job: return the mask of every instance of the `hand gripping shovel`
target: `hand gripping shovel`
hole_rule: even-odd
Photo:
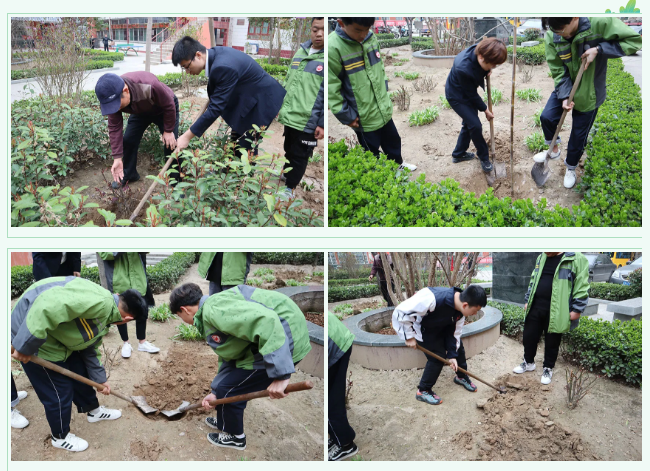
[[[29,360],[38,365],[51,370],[75,380],[79,381],[95,388],[100,391],[104,389],[104,386],[91,380],[36,356],[32,355]],[[150,414],[158,411],[159,410],[148,405],[144,396],[134,396],[130,397],[113,390],[111,390],[110,394],[115,396],[138,407],[144,414]],[[12,345],[12,354],[15,348]]]
[[[269,396],[268,390],[263,390],[261,391],[244,394],[216,400],[210,403],[212,407],[223,404],[245,401]],[[170,418],[187,411],[196,409],[202,406],[201,402],[190,405],[188,401],[183,401],[181,405],[176,409],[172,410],[161,411],[161,413]],[[289,384],[285,390],[286,393],[308,390],[313,389],[313,383],[310,381],[305,381],[292,384]]]
[[[544,162],[536,162],[531,170],[531,176],[537,185],[539,187],[543,186],[548,179],[550,174],[549,163],[550,155],[557,139],[569,110],[564,109],[549,148],[547,151],[536,154],[536,160],[539,160],[539,156],[544,155]],[[583,59],[568,99],[569,105],[573,100],[574,96],[576,92],[583,74],[586,62],[586,58]]]
[[[471,373],[459,367],[458,366],[458,371],[468,375],[487,385],[501,394],[506,394],[507,390],[503,386],[498,388],[490,383]],[[426,354],[433,357],[447,365],[451,364],[449,361],[437,355],[422,347],[418,344],[416,344],[417,349],[418,349]]]

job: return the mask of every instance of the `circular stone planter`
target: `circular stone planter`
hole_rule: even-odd
[[[416,51],[413,54],[413,63],[417,65],[434,68],[452,68],[454,60],[456,56],[437,56],[432,54],[436,51],[432,49],[426,49],[428,50]]]
[[[326,354],[324,347],[324,328],[308,321],[307,324],[310,338],[311,350],[308,354],[298,365],[302,371],[316,377],[320,378],[324,378],[324,361]],[[291,298],[299,307],[304,312],[323,312],[323,319],[326,320],[324,308],[324,286],[300,286],[298,287],[288,287],[277,289],[276,291],[284,294]]]
[[[423,368],[426,364],[426,356],[420,351],[411,349],[405,346],[404,342],[396,335],[384,335],[371,333],[390,324],[394,308],[382,308],[353,316],[343,321],[347,328],[355,335],[354,346],[351,356],[351,361],[369,369],[393,370],[402,369]],[[465,326],[461,336],[465,349],[468,358],[479,353],[496,342],[500,334],[500,325],[503,315],[498,309],[487,306],[482,309],[483,315],[480,319]]]

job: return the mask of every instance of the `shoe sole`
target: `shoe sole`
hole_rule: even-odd
[[[473,160],[476,158],[474,157],[470,158],[463,158],[459,159],[455,158],[452,159],[452,163],[459,163]]]
[[[222,430],[215,426],[211,424],[206,420],[208,419],[204,420],[204,423],[211,428],[217,430],[222,431]]]
[[[94,423],[109,420],[117,420],[122,417],[121,416],[113,418],[93,419],[89,418],[88,417],[88,422],[90,423]]]
[[[151,352],[151,351],[142,350],[138,349],[139,352],[143,352],[153,354],[159,353],[160,351],[161,350]]]
[[[350,453],[340,457],[332,461],[341,461],[349,458],[357,454],[358,452],[358,447],[357,449]]]
[[[215,442],[210,439],[209,434],[206,436],[209,442],[214,445],[220,447],[235,449],[240,450],[242,451],[246,449],[246,444],[242,447],[241,447],[234,445],[228,445]]]
[[[88,446],[86,446],[86,448],[78,450],[70,449],[68,449],[64,447],[59,445],[55,445],[53,442],[52,445],[54,448],[61,449],[65,451],[74,452],[80,452],[84,451],[88,449]]]
[[[29,422],[25,423],[27,424],[21,426],[17,426],[12,424],[11,427],[15,429],[22,429],[26,428],[29,424]]]
[[[424,403],[428,405],[439,405],[443,403],[443,400],[441,399],[440,398],[439,402],[434,404],[422,399],[416,398],[419,401]]]

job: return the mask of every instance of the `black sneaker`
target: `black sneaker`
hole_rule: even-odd
[[[218,430],[222,430],[217,426],[217,422],[216,418],[212,417],[207,417],[205,420],[206,425],[207,425],[212,428]]]
[[[483,170],[485,173],[489,173],[493,171],[493,164],[488,160],[484,161],[481,161],[481,166]]]
[[[465,152],[462,156],[458,157],[453,157],[452,160],[453,163],[458,163],[471,160],[475,158],[475,154],[470,152]]]
[[[339,445],[334,444],[333,448],[330,449],[328,453],[328,461],[338,461],[349,458],[357,454],[358,450],[357,446],[353,441],[349,445],[342,447],[337,446]]]
[[[332,449],[332,447],[336,445],[336,444],[333,439],[329,438],[328,439],[328,451]]]
[[[246,437],[238,438],[232,435],[227,433],[222,432],[220,433],[209,433],[207,436],[209,442],[217,446],[230,448],[237,449],[242,451],[246,449]]]

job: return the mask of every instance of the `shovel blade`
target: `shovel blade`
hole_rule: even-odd
[[[535,163],[531,170],[531,176],[533,180],[534,180],[538,187],[540,187],[544,185],[548,179],[550,175],[550,168],[543,163]]]
[[[133,402],[133,404],[137,406],[140,410],[146,414],[156,413],[159,410],[150,406],[149,406],[144,396],[132,396],[131,398]]]
[[[172,417],[183,412],[183,409],[190,405],[190,403],[186,401],[183,401],[179,407],[173,410],[169,410],[161,411],[162,414],[168,417]]]

